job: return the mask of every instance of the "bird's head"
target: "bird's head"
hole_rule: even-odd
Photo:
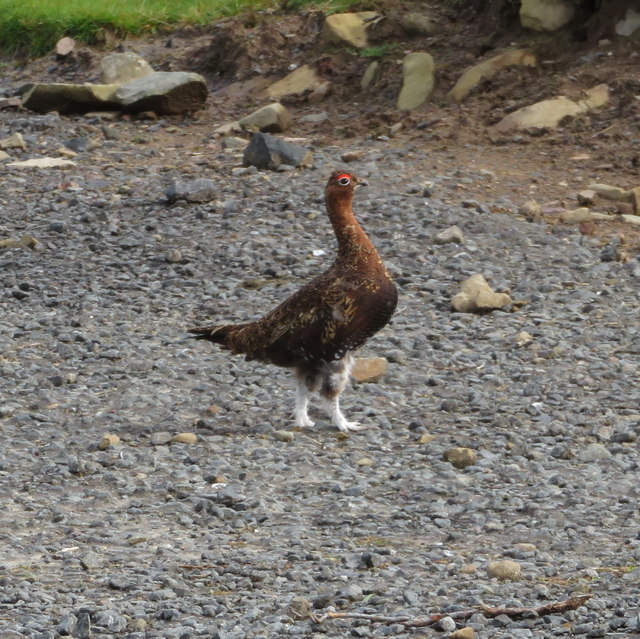
[[[353,191],[359,186],[367,186],[366,182],[355,175],[351,173],[343,171],[334,171],[329,178],[326,188],[329,191],[337,195],[353,194]]]

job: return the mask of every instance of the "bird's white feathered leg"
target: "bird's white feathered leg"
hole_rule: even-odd
[[[346,419],[340,408],[339,399],[348,382],[350,373],[354,363],[353,357],[348,353],[343,359],[328,364],[323,372],[323,379],[320,391],[321,395],[324,399],[331,416],[332,423],[342,432],[359,431],[366,429],[366,426],[361,425],[357,422],[351,422]]]
[[[308,407],[310,391],[304,375],[298,374],[296,376],[297,385],[296,392],[296,400],[294,412],[295,423],[296,427],[303,428],[311,427],[315,424],[308,416]]]

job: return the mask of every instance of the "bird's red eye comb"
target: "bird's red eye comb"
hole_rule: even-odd
[[[348,185],[351,181],[352,177],[350,174],[344,173],[343,174],[339,174],[336,178],[337,182],[342,185]]]

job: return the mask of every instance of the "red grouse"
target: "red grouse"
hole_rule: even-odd
[[[352,207],[355,188],[367,184],[351,173],[335,172],[329,178],[325,192],[326,208],[338,242],[338,254],[330,268],[307,284],[262,318],[249,323],[222,325],[189,329],[196,339],[204,339],[218,344],[236,354],[244,354],[247,360],[257,360],[294,369],[297,377],[297,391],[295,409],[296,427],[308,427],[313,425],[307,413],[310,392],[318,392],[330,411],[333,424],[343,432],[363,430],[359,423],[347,421],[339,408],[339,397],[346,386],[353,363],[352,353],[388,323],[397,305],[397,290],[371,241],[355,218]]]

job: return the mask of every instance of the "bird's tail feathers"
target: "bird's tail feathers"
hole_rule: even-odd
[[[204,340],[210,341],[218,344],[225,345],[230,329],[234,328],[233,325],[221,325],[217,326],[199,327],[187,329],[193,339]]]

